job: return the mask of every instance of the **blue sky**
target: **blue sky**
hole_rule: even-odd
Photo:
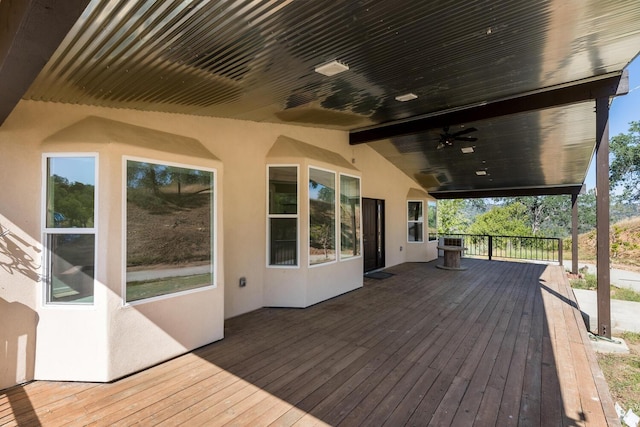
[[[70,183],[77,182],[90,185],[95,185],[95,158],[91,157],[52,157],[50,165],[52,175],[58,175],[67,178]]]
[[[610,108],[609,129],[609,134],[610,138],[619,134],[628,132],[630,121],[640,121],[640,57],[638,57],[628,66],[629,74],[629,92],[627,95],[618,97],[613,100]],[[587,189],[595,188],[595,159],[591,159],[593,160],[585,181]]]

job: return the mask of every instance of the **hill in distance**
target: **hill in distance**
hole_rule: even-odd
[[[634,217],[613,224],[610,229],[610,241],[611,267],[625,269],[640,272],[640,217]],[[578,236],[578,250],[580,261],[595,261],[596,257],[596,229]],[[565,253],[569,258],[571,254],[571,238],[565,239]]]

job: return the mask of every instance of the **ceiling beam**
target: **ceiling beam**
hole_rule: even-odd
[[[536,196],[559,195],[582,194],[584,190],[582,185],[565,186],[532,188],[495,189],[471,190],[449,191],[429,191],[429,195],[437,199],[459,199],[482,198],[509,197]]]
[[[13,110],[71,28],[81,15],[90,0],[1,0],[0,5],[0,127]]]
[[[468,123],[514,114],[538,110],[586,101],[602,97],[608,97],[626,94],[629,88],[628,77],[628,70],[617,72],[565,84],[542,89],[495,101],[482,103],[470,106],[438,112],[351,131],[349,135],[350,146],[383,139],[423,132],[427,130]]]

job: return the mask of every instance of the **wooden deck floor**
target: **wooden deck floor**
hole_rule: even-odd
[[[437,270],[434,263],[405,264],[388,269],[395,275],[383,280],[366,279],[364,288],[304,310],[292,309],[263,309],[226,321],[226,339],[110,384],[35,382],[0,393],[0,425],[181,425],[362,425],[547,426],[618,425],[609,393],[589,346],[585,328],[560,267],[519,263],[465,259],[466,271]]]

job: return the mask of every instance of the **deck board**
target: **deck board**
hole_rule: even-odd
[[[386,280],[365,279],[365,287],[304,310],[266,308],[225,321],[225,339],[109,384],[64,383],[40,381],[0,392],[0,425],[174,425],[178,424],[251,426],[366,425],[546,425],[617,425],[609,392],[589,345],[586,330],[561,267],[521,263],[464,259],[467,271],[436,270],[435,263],[406,263],[386,270],[395,274]]]

